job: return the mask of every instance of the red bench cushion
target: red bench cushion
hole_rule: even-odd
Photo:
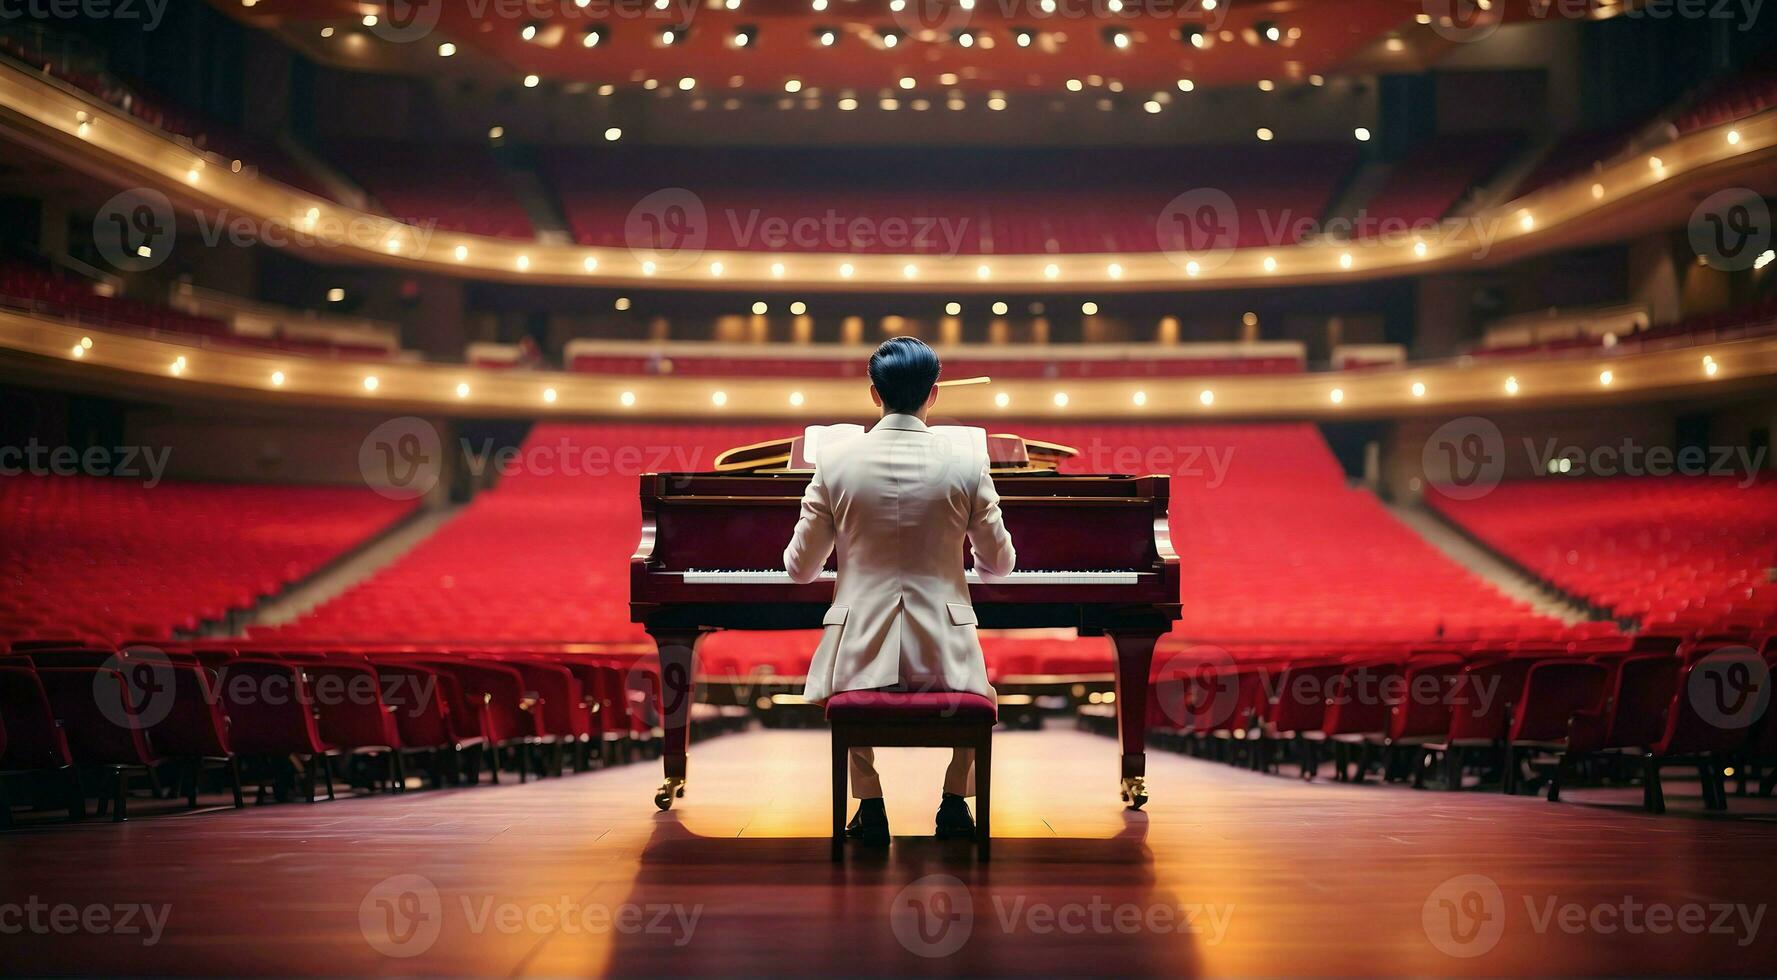
[[[970,720],[992,723],[997,720],[997,704],[992,699],[973,693],[931,692],[850,691],[834,695],[827,701],[826,716],[829,721],[856,722],[898,721],[924,718]]]

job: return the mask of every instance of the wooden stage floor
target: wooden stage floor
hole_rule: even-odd
[[[967,843],[930,840],[942,755],[910,750],[880,752],[896,840],[891,850],[828,864],[826,737],[822,732],[755,731],[694,746],[689,795],[670,813],[654,810],[655,762],[539,783],[134,818],[127,825],[39,823],[0,837],[0,972],[15,974],[937,975],[1770,974],[1777,966],[1777,805],[1732,798],[1728,817],[1704,816],[1693,784],[1672,786],[1667,817],[1642,815],[1637,792],[1577,789],[1568,802],[1298,781],[1155,752],[1149,760],[1153,798],[1144,813],[1126,813],[1115,800],[1113,742],[1070,730],[997,734],[994,862],[977,866]]]

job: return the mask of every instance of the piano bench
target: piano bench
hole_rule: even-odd
[[[849,751],[855,747],[968,747],[975,750],[976,842],[979,859],[986,862],[990,856],[991,764],[992,729],[997,721],[997,703],[978,694],[943,692],[901,692],[873,690],[844,692],[831,696],[826,705],[826,716],[832,730],[832,797],[833,817],[832,860],[839,863],[843,858],[849,777]]]

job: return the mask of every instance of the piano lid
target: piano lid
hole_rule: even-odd
[[[728,449],[717,456],[713,467],[716,472],[741,473],[806,473],[814,470],[804,451],[805,436],[797,435]],[[995,474],[1054,473],[1062,461],[1079,455],[1077,449],[1060,444],[1026,438],[1010,433],[987,434],[986,440],[991,472]]]

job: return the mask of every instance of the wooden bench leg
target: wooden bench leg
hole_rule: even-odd
[[[832,825],[831,860],[836,863],[842,862],[845,839],[845,817],[848,780],[849,747],[840,726],[834,726],[831,740],[832,788]]]
[[[977,820],[977,835],[978,859],[986,863],[990,858],[991,828],[990,824],[992,772],[992,731],[990,726],[977,744],[975,752],[975,774],[978,809]]]

